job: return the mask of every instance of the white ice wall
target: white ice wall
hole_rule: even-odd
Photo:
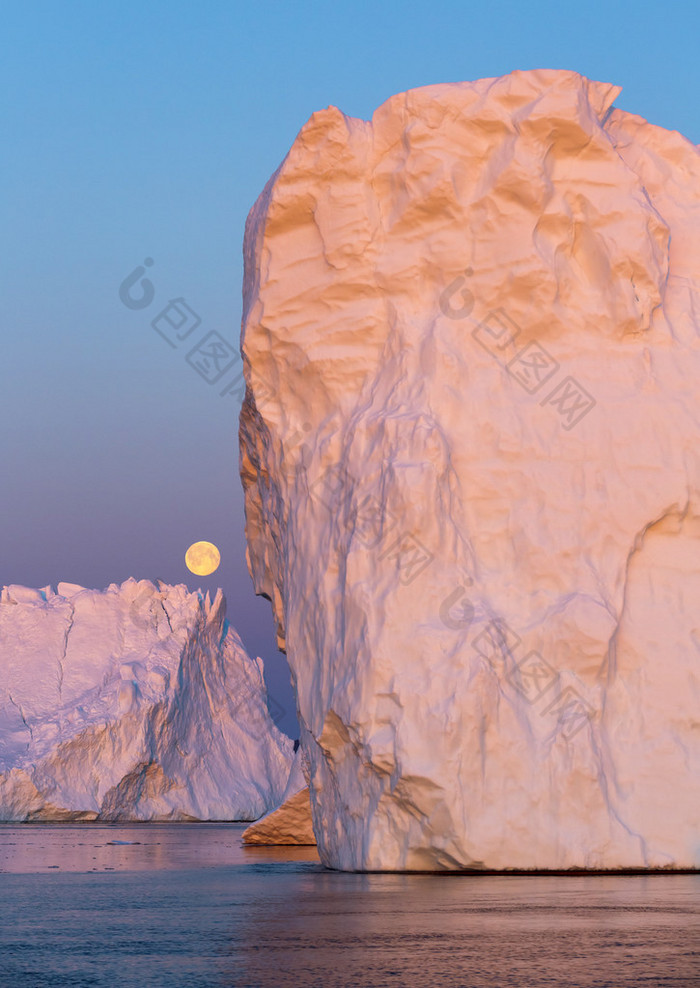
[[[241,472],[245,489],[249,559],[257,590],[271,598],[292,671],[309,764],[314,825],[323,862],[344,869],[700,867],[700,460],[700,177],[698,149],[680,135],[610,107],[619,89],[566,72],[541,70],[470,83],[427,87],[392,97],[366,123],[331,107],[312,116],[254,207],[246,227],[243,346],[248,392],[241,418]]]
[[[13,586],[4,588],[0,601],[0,820],[57,819],[256,819],[280,802],[293,760],[293,742],[278,730],[268,715],[261,659],[252,660],[225,618],[225,601],[220,590],[213,601],[184,587],[130,580],[100,592],[60,583],[57,592]]]

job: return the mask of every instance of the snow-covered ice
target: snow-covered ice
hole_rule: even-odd
[[[612,107],[619,88],[563,71],[537,70],[469,83],[432,86],[393,96],[366,122],[330,107],[312,115],[252,210],[246,226],[243,347],[247,392],[239,426],[250,566],[256,590],[270,597],[297,694],[316,835],[323,863],[340,869],[601,868],[700,867],[700,174],[698,149],[682,136]]]
[[[40,590],[17,586],[4,587],[0,601],[0,820],[254,820],[278,804],[286,788],[293,760],[293,741],[280,732],[269,717],[261,659],[251,659],[225,617],[226,603],[220,590],[214,600],[184,587],[131,579],[100,592],[65,583]]]

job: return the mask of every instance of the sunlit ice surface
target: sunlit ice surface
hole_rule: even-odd
[[[688,988],[698,985],[698,945],[700,941],[700,874],[530,876],[484,875],[349,874],[324,870],[313,847],[241,847],[244,824],[0,825],[0,986],[10,988],[113,986],[189,986],[364,986],[561,986],[625,988],[642,985]]]

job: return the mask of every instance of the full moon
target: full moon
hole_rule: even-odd
[[[192,573],[201,576],[209,575],[217,569],[220,563],[220,553],[217,547],[212,543],[205,541],[200,541],[190,545],[185,554],[185,561],[188,568]]]

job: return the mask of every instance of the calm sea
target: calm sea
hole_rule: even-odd
[[[328,872],[320,866],[315,849],[243,848],[239,842],[244,825],[210,824],[128,825],[34,825],[0,826],[0,985],[15,988],[122,986],[129,988],[236,986],[302,986],[306,988],[420,986],[620,988],[627,986],[694,988],[700,987],[700,875],[596,876],[579,877],[356,875]]]

